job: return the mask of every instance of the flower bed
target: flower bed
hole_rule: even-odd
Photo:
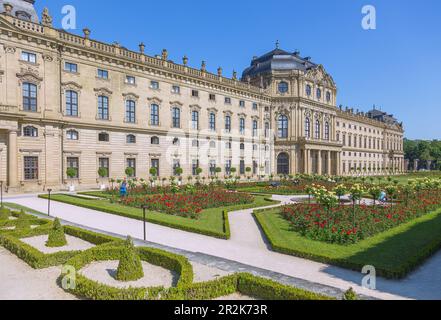
[[[219,189],[214,189],[208,192],[198,191],[194,193],[172,194],[173,193],[149,196],[130,196],[125,198],[114,200],[121,204],[133,207],[140,207],[145,206],[147,210],[160,212],[168,214],[175,215],[197,219],[202,210],[206,209],[230,206],[246,204],[251,204],[254,200],[253,196],[226,191]]]
[[[404,200],[403,195],[396,204],[387,206],[355,206],[355,211],[352,206],[338,206],[329,208],[316,204],[298,204],[283,207],[281,213],[283,217],[289,221],[294,231],[310,239],[332,243],[345,244],[351,244],[370,237],[374,235],[419,217],[440,207],[441,207],[441,190],[433,189],[419,192],[417,197]]]

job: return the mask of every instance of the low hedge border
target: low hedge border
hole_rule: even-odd
[[[358,263],[349,261],[344,259],[332,258],[307,252],[296,250],[278,245],[275,242],[265,224],[261,219],[260,214],[271,211],[268,209],[262,209],[260,210],[255,210],[253,213],[254,218],[263,232],[270,244],[273,251],[284,254],[291,255],[322,263],[333,265],[359,272],[367,263]],[[441,235],[434,238],[432,242],[419,250],[418,255],[413,257],[412,260],[408,260],[406,264],[398,266],[395,270],[388,269],[376,266],[376,271],[377,275],[388,279],[402,279],[415,270],[425,261],[441,249]]]
[[[238,273],[211,281],[199,283],[193,283],[193,270],[191,265],[185,257],[177,255],[156,249],[142,247],[136,249],[143,261],[174,271],[180,275],[179,280],[175,287],[169,288],[160,287],[140,288],[117,288],[101,284],[85,277],[77,272],[75,278],[75,288],[65,290],[80,297],[95,300],[208,300],[239,293],[252,297],[268,300],[332,300],[332,298],[301,289],[288,286],[266,279],[243,273]],[[77,255],[66,262],[66,266],[72,267],[78,271],[94,261],[113,260],[118,260],[123,249],[122,246],[109,245],[105,247],[96,247],[83,252]],[[66,275],[62,274],[58,280],[59,284]]]
[[[75,279],[75,288],[71,289],[65,289],[66,291],[81,297],[93,300],[157,300],[161,296],[168,296],[171,289],[167,289],[163,287],[137,288],[116,288],[93,281],[76,272]],[[177,255],[157,249],[143,247],[141,248],[136,248],[141,260],[176,272],[180,276],[175,289],[185,288],[193,283],[193,270],[191,265],[185,257]],[[87,265],[95,261],[114,260],[118,260],[123,250],[123,242],[118,245],[110,245],[93,248],[83,252],[73,257],[66,262],[66,266],[73,267],[77,272]],[[57,282],[60,284],[65,275],[61,274]]]
[[[227,214],[223,213],[224,227],[224,233],[216,232],[217,231],[203,230],[195,227],[185,226],[175,223],[171,223],[154,219],[152,219],[147,216],[146,220],[147,222],[171,228],[194,233],[208,236],[216,238],[225,240],[229,240],[231,236],[230,231],[228,214],[232,210],[225,209],[226,213]],[[142,217],[138,217],[130,214],[107,208],[103,208],[93,205],[80,204],[63,200],[57,199],[51,199],[54,201],[98,211],[112,214],[120,216],[137,220],[143,221]],[[82,200],[87,200],[96,201],[96,199],[86,199],[78,197],[74,195],[63,194],[64,196],[68,196],[74,198],[79,198]],[[243,209],[233,209],[238,211],[247,209],[251,209],[254,207],[252,205],[248,206],[244,205]],[[272,202],[268,205],[279,203],[280,202],[270,199],[264,199],[267,201]],[[46,199],[49,197],[46,195],[39,195],[40,198]],[[103,201],[107,201],[104,198]]]
[[[16,230],[0,233],[0,245],[24,261],[34,269],[41,269],[62,264],[72,257],[80,253],[82,251],[67,251],[50,254],[45,254],[20,240],[20,239],[48,234],[52,226],[52,222],[38,218],[34,223],[42,223],[45,225],[39,228],[27,230]],[[70,226],[65,226],[64,229],[66,234],[79,238],[96,245],[100,245],[115,242],[121,242],[121,240],[108,236],[99,234],[89,231]]]

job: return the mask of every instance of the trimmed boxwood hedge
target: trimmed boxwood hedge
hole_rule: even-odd
[[[48,235],[53,224],[51,221],[43,219],[36,219],[32,216],[26,215],[32,225],[38,225],[42,226],[35,229],[15,230],[0,232],[0,245],[14,254],[31,266],[33,269],[41,269],[62,264],[72,257],[80,253],[82,251],[73,251],[59,252],[51,254],[45,254],[20,240],[19,239],[44,235]],[[65,233],[74,237],[80,238],[93,244],[98,245],[121,241],[115,238],[85,230],[70,226],[64,226]],[[8,223],[15,223],[19,220],[12,220]],[[14,217],[18,215],[17,213],[13,213]]]
[[[66,291],[84,298],[95,300],[153,300],[158,299],[159,295],[167,296],[168,289],[162,287],[140,288],[117,288],[102,284],[89,279],[77,272],[75,280],[75,288],[71,289],[66,289]],[[157,249],[143,247],[135,249],[142,260],[175,272],[180,275],[176,288],[182,288],[191,284],[193,280],[193,270],[191,265],[186,258]],[[95,261],[114,260],[118,260],[124,249],[124,245],[121,241],[119,245],[111,245],[93,248],[76,255],[66,262],[66,265],[72,267],[77,271],[81,270],[85,266]],[[60,283],[65,275],[62,274],[58,281]]]

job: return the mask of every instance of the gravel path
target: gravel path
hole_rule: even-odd
[[[0,277],[0,300],[76,300],[76,297],[67,293],[56,284],[56,280],[61,273],[61,267],[56,267],[40,270],[33,269],[24,262],[0,246],[0,264],[1,268]]]
[[[441,253],[437,254],[418,270],[402,281],[385,280],[381,278],[377,279],[377,290],[373,291],[360,287],[364,275],[353,271],[282,254],[269,251],[262,238],[260,231],[252,217],[252,210],[243,210],[243,211],[230,214],[230,223],[232,231],[232,238],[228,241],[213,238],[169,228],[153,224],[147,224],[147,240],[151,242],[196,253],[201,253],[234,261],[247,265],[326,285],[344,290],[353,287],[358,293],[382,299],[441,299]],[[130,235],[135,238],[143,239],[143,227],[140,221],[52,201],[52,215],[73,223],[124,236]],[[8,201],[20,204],[42,212],[47,212],[47,201],[36,197],[24,197],[10,198]],[[288,203],[296,199],[306,197],[286,196],[274,196],[273,198]]]
[[[79,238],[73,237],[66,234],[67,245],[62,247],[58,247],[52,248],[45,246],[48,239],[48,235],[42,235],[44,236],[39,236],[28,238],[19,239],[23,242],[35,248],[41,252],[45,254],[50,254],[59,252],[72,251],[83,251],[91,248],[96,246]]]

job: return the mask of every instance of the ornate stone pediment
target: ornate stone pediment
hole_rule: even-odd
[[[333,79],[326,71],[322,65],[319,65],[315,68],[311,69],[306,73],[305,77],[309,80],[314,81],[312,82],[323,84],[321,85],[329,86],[334,88],[336,87],[335,83]]]
[[[17,77],[21,79],[23,81],[27,81],[40,82],[44,79],[40,77],[38,71],[33,69],[30,67],[26,68],[21,68],[21,69],[20,73],[17,73]]]
[[[95,91],[97,95],[106,95],[104,96],[112,95],[113,93],[112,91],[106,88],[102,87],[103,88],[95,88],[94,91]]]
[[[82,89],[82,86],[72,81],[68,82],[62,83],[62,88],[65,90],[71,90],[78,91]]]
[[[123,93],[123,96],[125,100],[133,100],[135,101],[139,99],[139,96],[137,94],[130,92],[128,93]]]
[[[156,97],[152,97],[147,99],[150,103],[159,105],[163,102],[162,101],[160,98]]]

